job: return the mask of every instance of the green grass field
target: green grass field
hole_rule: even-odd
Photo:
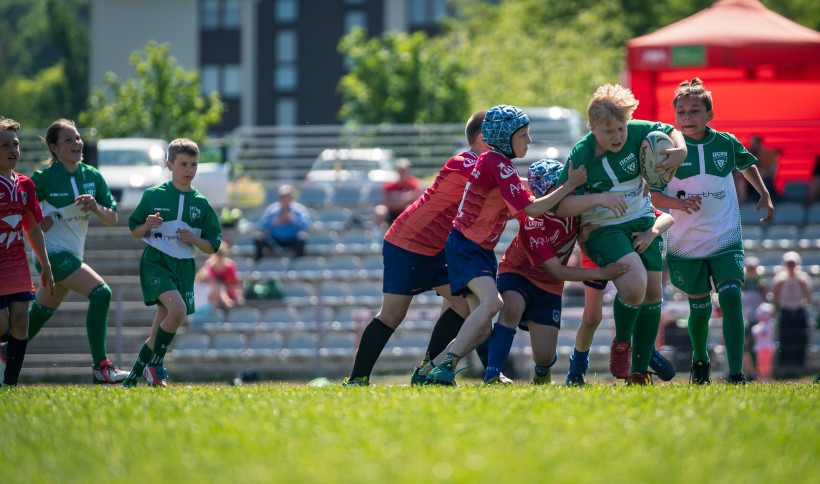
[[[546,482],[553,478],[566,482],[817,482],[820,451],[820,384],[799,384],[694,387],[679,384],[640,388],[596,384],[586,388],[484,387],[465,384],[457,388],[382,386],[366,388],[315,387],[291,385],[195,386],[177,385],[163,391],[143,387],[128,391],[115,387],[65,386],[32,386],[0,390],[0,473],[3,482],[389,482]]]

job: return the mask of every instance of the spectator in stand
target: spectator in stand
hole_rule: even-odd
[[[236,264],[229,256],[231,243],[225,238],[217,252],[213,254],[207,259],[197,275],[197,280],[208,285],[208,300],[213,310],[229,310],[235,307],[244,305],[245,301],[242,292],[242,283],[238,276]]]
[[[762,138],[758,135],[751,136],[748,151],[758,159],[757,166],[764,183],[770,194],[773,201],[778,201],[778,192],[774,189],[774,183],[778,165],[778,152],[763,145]],[[752,196],[754,201],[758,196],[757,191],[747,183],[747,195]]]
[[[768,284],[764,275],[759,272],[759,259],[753,256],[749,256],[745,258],[745,281],[741,284],[744,315],[746,322],[745,329],[743,366],[748,378],[751,380],[756,371],[757,362],[753,342],[754,342],[752,329],[757,320],[757,309],[766,299],[766,295],[768,292]]]
[[[279,201],[268,206],[262,216],[258,224],[259,228],[254,240],[255,251],[254,258],[257,262],[262,257],[265,251],[270,250],[278,254],[283,247],[292,250],[294,257],[303,257],[310,224],[310,216],[307,208],[294,200],[294,188],[290,185],[282,185],[278,190]]]
[[[786,270],[777,274],[774,279],[773,301],[779,312],[779,361],[782,366],[790,367],[799,371],[804,367],[808,337],[806,305],[811,302],[812,294],[812,283],[810,277],[800,267],[802,261],[800,256],[797,252],[791,251],[783,254],[782,263]]]
[[[391,225],[400,214],[408,207],[415,202],[422,193],[422,189],[420,181],[410,173],[411,162],[406,158],[402,158],[396,161],[396,168],[400,178],[395,182],[385,183],[383,191],[383,204],[376,207],[375,211],[376,225]]]
[[[754,342],[754,349],[756,356],[756,366],[758,378],[764,382],[771,381],[772,375],[772,360],[774,349],[774,306],[768,303],[763,303],[756,309],[756,315],[757,323],[753,326],[752,331]]]

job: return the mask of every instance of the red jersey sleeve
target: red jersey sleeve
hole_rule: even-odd
[[[26,231],[35,224],[39,224],[43,219],[43,217],[39,203],[36,194],[35,185],[31,179],[23,175],[18,174],[19,179],[19,183],[25,198],[24,204],[26,209],[26,213],[23,218],[23,226]]]

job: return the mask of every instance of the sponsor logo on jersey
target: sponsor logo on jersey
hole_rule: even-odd
[[[154,211],[163,211],[170,212],[171,209],[169,208],[159,207],[151,209]]]
[[[5,242],[5,247],[7,250],[15,240],[23,238],[22,227],[18,228],[18,226],[22,220],[22,216],[16,214],[1,218],[0,220],[11,229],[0,233],[0,243]]]
[[[724,199],[727,195],[725,190],[721,190],[716,192],[706,191],[695,193],[690,193],[680,190],[676,194],[676,198],[682,199],[691,197],[696,195],[702,198],[714,198],[718,200]]]
[[[713,152],[712,154],[713,162],[717,168],[722,172],[728,160],[728,152]]]
[[[632,175],[637,175],[637,159],[634,153],[629,153],[627,156],[619,161],[622,169],[628,173]]]
[[[193,206],[189,206],[189,216],[191,221],[195,221],[199,218],[201,214],[201,210]]]
[[[680,285],[683,285],[685,281],[683,275],[678,271],[673,272],[673,277],[676,283]]]
[[[547,244],[547,240],[546,238],[542,236],[543,237],[531,237],[530,240],[530,248],[541,247],[546,245]]]
[[[83,183],[83,189],[85,193],[89,194],[93,197],[96,193],[96,187],[95,183],[91,182],[87,182],[89,183]]]
[[[560,230],[556,229],[552,236],[548,239],[551,244],[555,244],[557,241],[560,235]]]
[[[544,223],[542,219],[527,218],[527,219],[524,226],[525,230],[530,230],[539,229],[543,227]]]
[[[553,321],[557,323],[560,322],[560,311],[558,310],[553,310],[553,314],[552,315]]]
[[[477,161],[477,160],[469,158],[466,158],[465,157],[463,166],[466,167],[471,167],[476,165]]]
[[[523,187],[520,183],[516,185],[514,184],[510,184],[510,193],[513,195],[518,195],[523,189]]]
[[[68,196],[69,194],[66,192],[56,192],[54,193],[49,193],[49,196],[52,197]]]
[[[481,173],[477,168],[472,171],[472,177],[478,179],[480,176]]]
[[[500,172],[500,176],[505,179],[517,174],[515,168],[502,162],[498,166]]]

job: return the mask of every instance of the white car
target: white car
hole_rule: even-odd
[[[135,208],[139,202],[145,189],[152,186],[163,183],[171,179],[171,174],[165,163],[168,143],[160,139],[134,138],[101,139],[97,143],[97,167],[106,181],[120,208],[129,209]],[[210,202],[216,210],[227,204],[227,186],[229,178],[229,166],[224,163],[199,163],[198,171],[193,184]]]
[[[311,185],[346,183],[379,184],[397,181],[399,176],[395,166],[395,160],[391,150],[375,148],[367,149],[325,149],[318,156],[306,176],[306,184]]]

